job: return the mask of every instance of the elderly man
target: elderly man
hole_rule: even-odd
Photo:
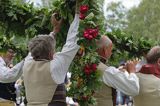
[[[146,58],[147,60],[147,64],[143,65],[141,69],[137,75],[139,78],[140,87],[140,91],[139,95],[134,97],[135,106],[160,106],[160,100],[159,102],[160,98],[160,46],[156,46],[152,48],[148,53]]]
[[[50,36],[42,35],[32,39],[29,43],[28,47],[30,52],[28,56],[25,60],[26,61],[21,64],[20,62],[19,67],[13,67],[15,75],[10,77],[10,73],[6,73],[7,76],[3,75],[5,74],[0,74],[0,81],[7,82],[9,82],[12,78],[12,80],[16,80],[22,73],[23,72],[25,89],[26,93],[26,97],[28,102],[27,106],[66,106],[66,104],[61,101],[54,101],[54,95],[58,84],[60,84],[64,83],[64,80],[70,64],[72,61],[79,48],[77,44],[77,38],[79,23],[79,14],[75,14],[75,17],[69,29],[66,42],[62,49],[62,51],[57,53],[54,52],[55,42],[54,38],[56,31],[59,31],[60,25],[61,22],[56,20],[54,16],[53,22],[57,25],[54,25],[54,32],[51,32]],[[11,78],[6,78],[8,76]],[[22,70],[23,67],[23,71]]]
[[[137,76],[136,76],[134,72],[135,72],[135,66],[132,61],[127,63],[127,68],[128,72],[126,71],[122,71],[112,66],[109,66],[105,65],[105,62],[108,60],[112,53],[112,41],[106,36],[102,36],[100,40],[97,43],[99,47],[99,49],[97,51],[101,58],[101,62],[98,67],[98,70],[102,71],[102,80],[104,83],[102,88],[97,92],[95,96],[97,99],[97,106],[113,106],[114,101],[111,99],[115,97],[113,88],[118,90],[128,95],[136,96],[139,92],[139,80]]]
[[[10,83],[0,83],[0,106],[2,105],[5,106],[13,106],[16,104],[13,102],[16,102],[16,96],[15,91],[14,82]],[[0,65],[1,69],[0,70],[5,69],[7,69],[4,71],[10,71],[10,67],[12,64],[11,65],[12,61],[12,60],[15,55],[15,53],[13,49],[8,49],[4,54],[3,56],[0,56]]]

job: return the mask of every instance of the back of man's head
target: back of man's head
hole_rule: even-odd
[[[110,38],[104,35],[99,39],[101,40],[97,41],[97,45],[98,47],[97,51],[100,56],[106,60],[107,59],[111,56],[112,52],[112,41],[109,39]]]
[[[147,61],[149,64],[153,64],[157,63],[158,59],[160,59],[160,46],[155,46],[148,52],[147,57]]]
[[[105,35],[102,35],[99,41],[97,42],[98,48],[108,47],[112,45],[112,40],[111,42],[110,38]]]
[[[31,51],[31,54],[33,58],[33,59],[37,60],[38,59],[44,59],[51,60],[51,57],[50,59],[49,55],[53,55],[54,51],[54,39],[53,41],[52,37],[45,35],[40,35],[36,37],[31,40],[28,45],[29,51],[30,53]]]

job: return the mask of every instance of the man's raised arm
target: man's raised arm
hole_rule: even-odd
[[[66,74],[71,63],[79,48],[79,46],[77,44],[77,37],[76,35],[78,34],[79,20],[79,14],[75,14],[75,17],[71,25],[70,26],[67,36],[67,39],[65,44],[62,49],[62,51],[56,54],[55,55],[52,61],[51,62],[51,73],[52,77],[57,84],[63,83],[64,81],[64,77],[65,79]]]

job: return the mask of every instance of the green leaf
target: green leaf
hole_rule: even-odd
[[[95,16],[93,12],[92,12],[84,18],[87,20],[92,20],[94,17]]]

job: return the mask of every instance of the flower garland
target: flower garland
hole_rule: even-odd
[[[97,70],[97,66],[99,62],[99,57],[96,51],[97,49],[96,40],[98,40],[99,39],[101,34],[103,31],[100,30],[101,26],[98,20],[98,17],[94,17],[99,15],[101,13],[98,9],[98,6],[96,0],[81,0],[80,5],[80,17],[79,36],[78,34],[79,39],[78,43],[80,46],[80,48],[71,66],[70,72],[72,73],[71,80],[72,83],[68,92],[68,95],[76,99],[78,103],[82,106],[95,105],[96,103],[96,99],[94,98],[94,94],[96,91],[101,85],[101,73]]]

